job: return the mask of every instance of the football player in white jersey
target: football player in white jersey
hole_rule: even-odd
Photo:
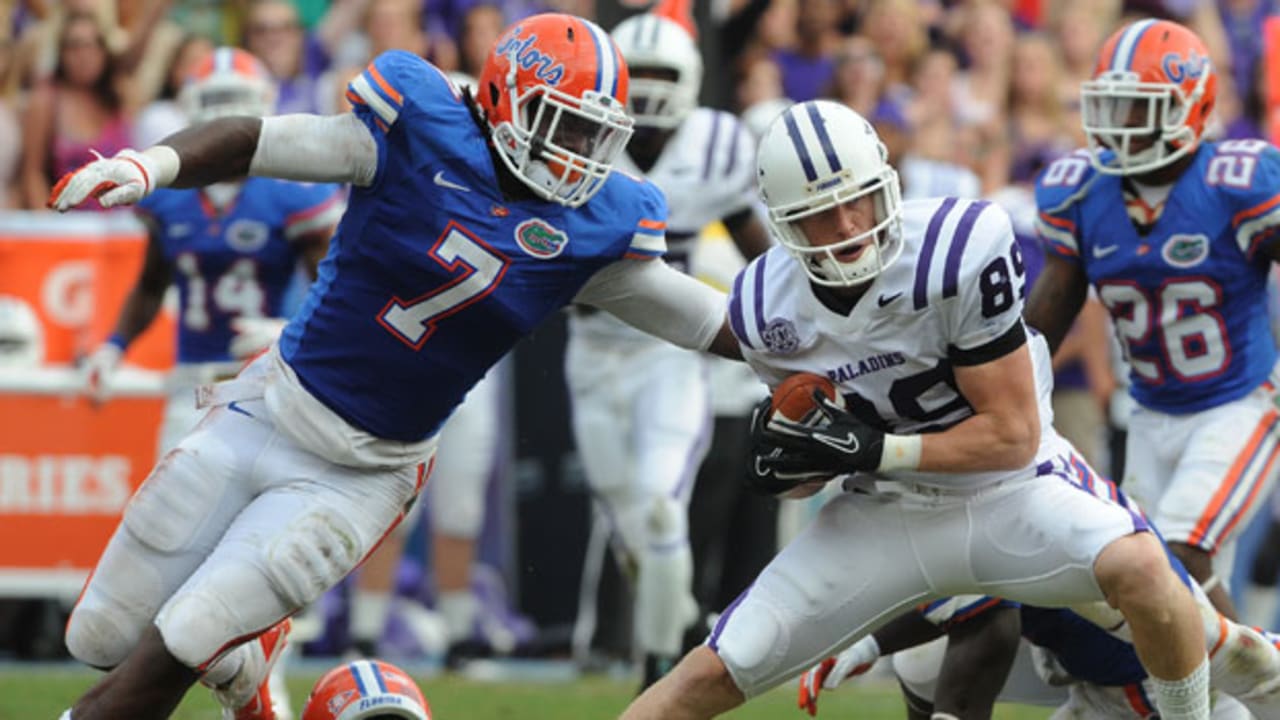
[[[651,684],[678,660],[684,629],[696,619],[697,607],[692,595],[692,564],[687,517],[694,480],[709,443],[712,422],[706,357],[637,331],[608,314],[579,307],[571,314],[565,372],[572,400],[573,428],[578,451],[601,516],[612,522],[615,554],[635,588],[634,639],[644,657],[643,686]],[[722,220],[745,256],[751,258],[768,248],[768,234],[753,208],[754,142],[749,133],[731,114],[696,106],[702,71],[698,48],[689,30],[670,16],[653,12],[633,16],[619,24],[611,33],[632,73],[629,109],[636,122],[635,133],[615,167],[653,182],[666,196],[669,209],[666,263],[687,272],[689,257],[700,231],[710,223]]]
[[[708,639],[630,706],[623,718],[677,720],[713,717],[801,673],[814,662],[854,642],[909,607],[945,595],[976,592],[1050,606],[1108,603],[1123,614],[1165,720],[1209,718],[1207,650],[1199,609],[1141,516],[1082,487],[1070,467],[1071,447],[1051,428],[1051,371],[1046,344],[1021,323],[1023,272],[1007,214],[990,203],[944,199],[901,203],[898,179],[872,126],[856,112],[836,103],[816,101],[797,104],[776,119],[761,143],[757,173],[771,228],[781,245],[756,259],[738,276],[730,298],[730,322],[748,362],[772,388],[797,371],[822,374],[835,384],[844,404],[816,399],[815,422],[799,423],[771,416],[767,404],[756,409],[751,483],[771,492],[789,492],[840,476],[845,489],[776,557],[749,588],[723,612]]]

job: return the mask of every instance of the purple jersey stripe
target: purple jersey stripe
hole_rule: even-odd
[[[707,642],[708,646],[714,651],[718,651],[718,644],[719,638],[728,620],[733,613],[753,587],[752,585],[742,592],[721,614],[718,619]]]
[[[710,138],[706,147],[702,177],[705,181],[710,178],[714,156],[714,152],[717,142],[722,119],[722,115],[717,112],[714,115]]]
[[[948,197],[942,203],[929,222],[917,264],[913,296],[914,309],[920,310],[926,307],[929,275],[929,268],[937,242],[941,227],[946,217],[957,202],[956,198]]]
[[[731,176],[736,166],[737,154],[740,138],[745,129],[741,123],[735,123],[735,132],[730,145],[725,172],[725,176]]]
[[[742,299],[743,279],[747,269],[740,271],[735,279],[729,305],[729,312],[731,327],[740,342],[749,348],[753,347],[746,334],[742,305]]]
[[[956,296],[958,289],[958,280],[962,256],[977,219],[982,212],[991,203],[984,201],[978,201],[970,204],[963,213],[959,221],[948,252],[944,269],[942,298]]]
[[[765,325],[763,306],[763,277],[767,258],[767,254],[759,256],[753,280],[754,286],[753,308],[755,324],[758,336],[763,336]]]

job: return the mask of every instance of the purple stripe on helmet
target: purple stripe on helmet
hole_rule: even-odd
[[[817,174],[811,158],[802,138],[792,110],[788,110],[782,114],[788,135],[791,140],[808,181],[813,183],[817,178]]]
[[[830,169],[833,174],[839,172],[842,168],[830,136],[825,126],[825,122],[820,113],[816,104],[808,103],[807,108],[809,117],[813,125]]]

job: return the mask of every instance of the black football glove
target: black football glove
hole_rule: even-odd
[[[805,467],[809,472],[833,475],[877,470],[881,466],[885,433],[872,427],[830,400],[819,390],[815,390],[814,397],[819,415],[810,423],[796,423],[779,416],[774,416],[762,431],[762,441],[783,449],[784,454],[801,453],[805,459]]]
[[[751,429],[751,448],[746,483],[749,488],[761,494],[775,495],[783,493],[806,483],[829,480],[834,473],[814,469],[803,451],[786,448],[776,443],[767,427],[777,420],[770,421],[771,398],[765,397],[753,410]]]

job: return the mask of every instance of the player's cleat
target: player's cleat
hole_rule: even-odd
[[[223,720],[292,720],[292,713],[288,705],[288,696],[281,678],[272,679],[273,671],[284,650],[291,627],[291,620],[286,618],[267,630],[254,641],[258,644],[265,659],[265,672],[257,690],[248,702],[233,710],[224,706],[223,711]]]

